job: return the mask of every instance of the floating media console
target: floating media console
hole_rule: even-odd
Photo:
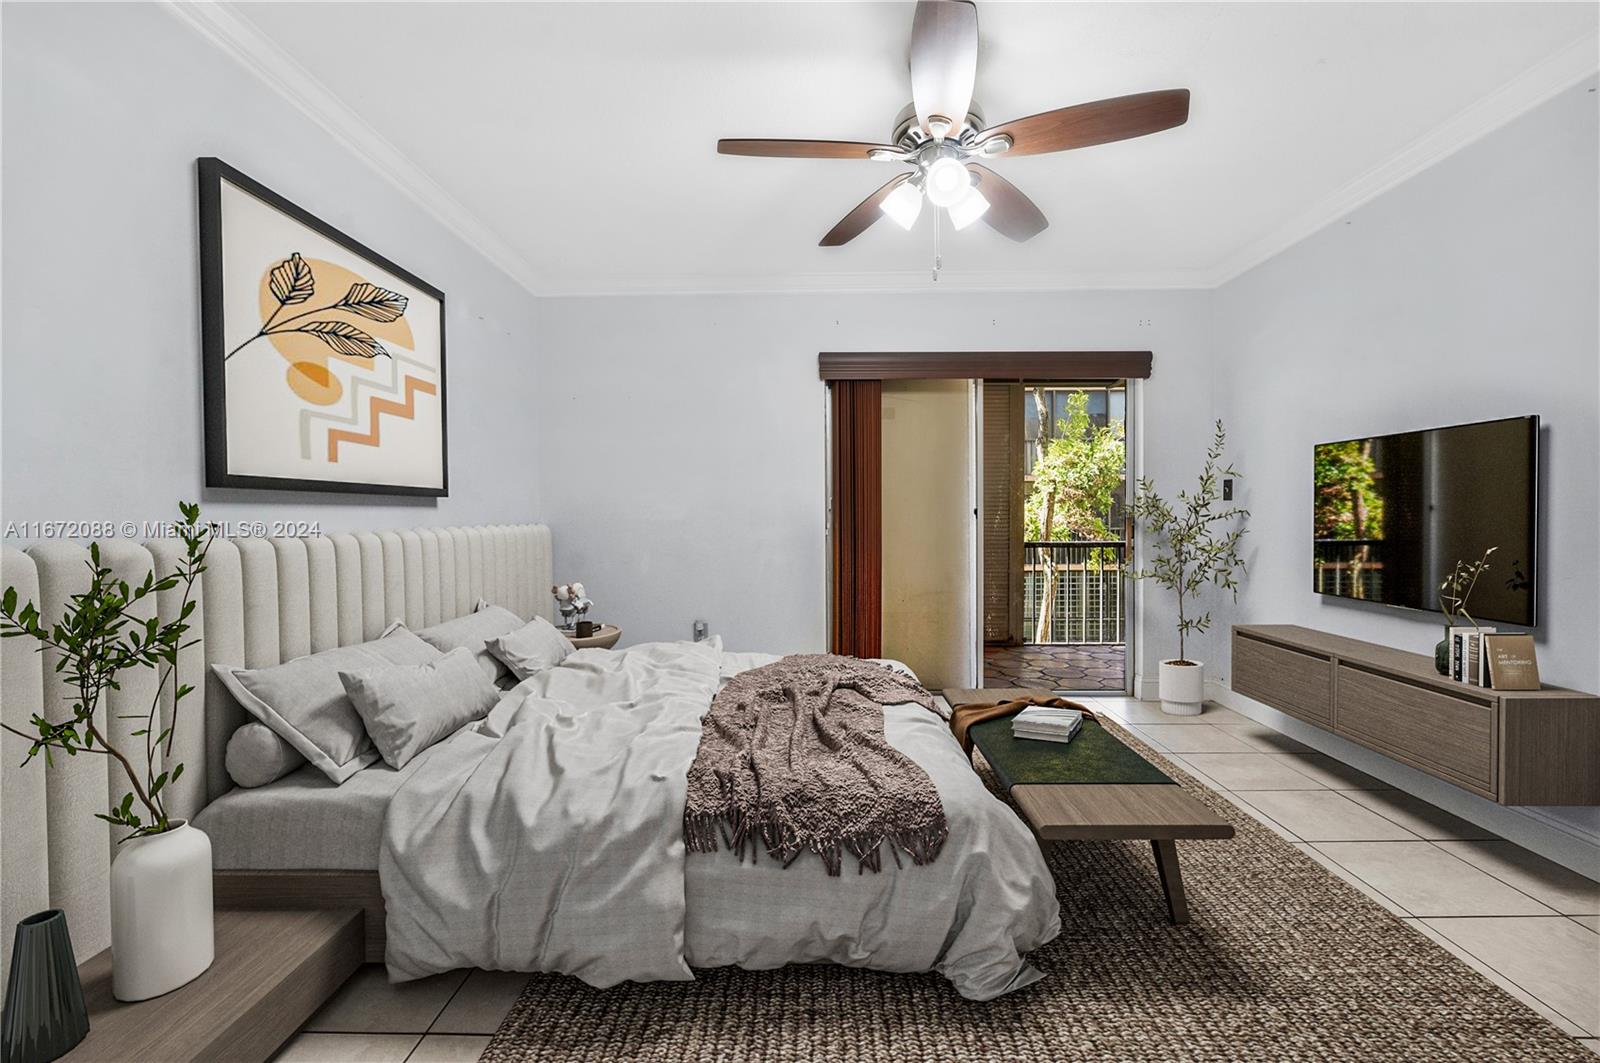
[[[1461,683],[1438,674],[1430,657],[1291,625],[1234,626],[1232,684],[1235,691],[1502,805],[1600,805],[1600,696],[1550,687],[1535,691],[1498,691]]]

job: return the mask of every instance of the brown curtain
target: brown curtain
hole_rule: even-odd
[[[833,497],[831,652],[865,658],[881,656],[882,541],[881,454],[881,380],[842,380],[831,383],[833,443],[832,473]]]

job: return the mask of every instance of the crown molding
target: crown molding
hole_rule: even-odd
[[[1223,285],[1313,235],[1376,197],[1424,171],[1596,73],[1600,68],[1600,35],[1591,32],[1474,103],[1378,166],[1374,167],[1282,225],[1219,261],[1214,269],[1216,287]]]
[[[543,293],[540,274],[491,228],[252,23],[213,0],[163,0],[167,11],[233,58],[357,156],[429,214],[533,295]]]

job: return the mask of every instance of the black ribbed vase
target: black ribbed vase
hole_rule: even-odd
[[[17,924],[0,1032],[0,1063],[47,1063],[65,1054],[85,1038],[90,1026],[64,912],[53,908],[28,917]]]

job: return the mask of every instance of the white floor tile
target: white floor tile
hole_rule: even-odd
[[[1600,939],[1569,920],[1560,918],[1433,918],[1424,922],[1521,988],[1582,1028],[1590,1036],[1600,1035]]]
[[[1436,844],[1462,859],[1534,897],[1557,911],[1570,915],[1600,915],[1600,884],[1541,857],[1509,841],[1495,839],[1475,841],[1440,841]]]
[[[1310,843],[1296,843],[1296,848],[1318,863],[1336,877],[1345,882],[1389,912],[1397,917],[1409,919],[1411,914],[1391,899],[1361,880],[1320,852]]]
[[[1416,916],[1486,916],[1555,915],[1554,911],[1513,888],[1427,842],[1318,842],[1315,848]]]
[[[407,1063],[476,1063],[492,1038],[482,1035],[427,1034],[408,1057]]]
[[[332,1033],[302,1032],[289,1041],[273,1059],[273,1063],[404,1063],[420,1039],[416,1034],[366,1033]]]
[[[367,964],[357,971],[304,1027],[309,1031],[415,1033],[426,1032],[467,976],[467,971],[457,971],[405,983],[391,984],[382,964]]]
[[[1196,769],[1226,788],[1235,790],[1324,789],[1323,783],[1298,770],[1289,762],[1296,758],[1264,753],[1197,753],[1183,755],[1186,762],[1194,765]]]
[[[431,1033],[474,1034],[493,1034],[520,995],[530,976],[521,972],[497,972],[474,970],[430,1028]]]
[[[1223,728],[1256,751],[1282,753],[1309,753],[1316,752],[1313,748],[1267,726],[1247,719],[1243,724],[1226,723],[1218,724]]]
[[[1573,920],[1599,934],[1600,934],[1600,916],[1571,916]]]
[[[1317,780],[1330,789],[1339,790],[1381,790],[1391,788],[1388,784],[1324,754],[1314,752],[1307,754],[1272,754],[1276,758],[1288,764],[1296,770]]]
[[[1235,795],[1306,841],[1389,841],[1416,840],[1414,836],[1398,825],[1333,790],[1279,790],[1275,791],[1236,791]]]
[[[1413,918],[1405,920],[1407,924],[1435,942],[1510,996],[1525,1004],[1552,1023],[1560,1031],[1570,1037],[1581,1037],[1587,1032],[1558,1012],[1511,981],[1507,977],[1486,964],[1456,943],[1428,925],[1427,921]]]
[[[1404,827],[1419,837],[1431,840],[1494,838],[1493,833],[1442,810],[1405,792],[1396,790],[1377,790],[1373,791],[1347,791],[1346,796]]]
[[[1142,701],[1126,698],[1096,698],[1090,704],[1098,711],[1105,711],[1130,723],[1141,724],[1190,725],[1196,724],[1233,725],[1251,722],[1244,717],[1222,706],[1206,702],[1202,714],[1194,716],[1175,716],[1162,712],[1159,701]]]
[[[1600,1056],[1600,1039],[1594,1038],[1579,1038],[1578,1043],[1589,1049],[1595,1055]]]
[[[1217,753],[1233,752],[1244,753],[1256,752],[1253,747],[1221,728],[1209,725],[1144,724],[1131,727],[1133,732],[1149,741],[1158,748],[1180,753],[1194,753],[1198,752]]]

